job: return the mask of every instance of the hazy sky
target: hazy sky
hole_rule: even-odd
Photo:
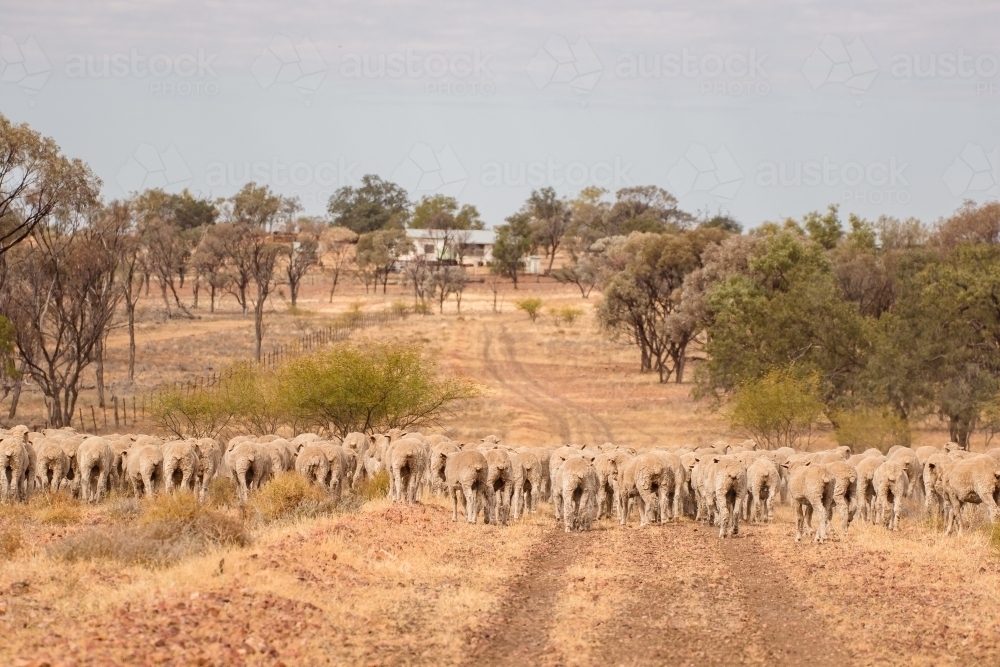
[[[968,199],[997,199],[1000,126],[1000,9],[995,1],[937,2],[464,2],[129,2],[0,0],[0,112],[55,138],[66,154],[86,160],[102,179],[108,199],[154,184],[214,196],[230,195],[249,179],[300,197],[308,213],[323,213],[330,193],[370,172],[395,180],[416,197],[441,191],[478,206],[489,224],[501,223],[536,188],[550,185],[569,197],[590,184],[610,189],[654,183],[674,193],[688,210],[727,211],[748,227],[839,203],[843,212],[937,219]]]

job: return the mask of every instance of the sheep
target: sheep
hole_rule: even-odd
[[[756,522],[770,522],[772,518],[774,498],[780,484],[780,479],[777,466],[769,457],[759,456],[747,467],[748,508],[744,515],[748,520]]]
[[[549,458],[549,467],[550,489],[557,470],[568,457],[580,454],[580,450],[574,447],[568,446],[564,446],[556,449],[552,452]]]
[[[790,462],[784,464],[789,472],[789,491],[796,517],[796,529],[795,540],[800,541],[804,533],[809,533],[813,514],[817,516],[818,524],[814,540],[821,543],[826,539],[830,512],[833,502],[834,480],[825,465],[808,462]]]
[[[70,492],[75,494],[79,489],[79,471],[77,463],[77,451],[80,444],[83,440],[85,436],[74,434],[61,434],[61,439],[58,440],[60,446],[62,447],[67,459],[67,464],[64,479],[65,484],[60,485],[66,487]]]
[[[846,535],[855,511],[857,486],[857,470],[843,459],[825,464],[827,469],[834,478],[833,501],[839,512],[841,521],[841,532]],[[832,505],[827,511],[832,513]],[[828,516],[828,525],[832,517]]]
[[[731,456],[721,456],[715,461],[714,472],[711,482],[711,487],[714,493],[715,506],[719,516],[720,532],[718,537],[723,538],[735,536],[738,532],[739,515],[742,508],[742,503],[747,491],[747,480],[746,469],[738,460]]]
[[[222,449],[220,444],[212,438],[201,438],[193,442],[197,452],[198,464],[195,472],[194,487],[198,490],[199,502],[204,502],[211,481],[220,470],[222,459]]]
[[[98,502],[104,493],[110,490],[110,481],[114,459],[114,455],[106,440],[97,436],[86,438],[79,446],[77,456],[80,475],[80,498],[84,503],[91,502]]]
[[[8,501],[14,500],[21,501],[26,501],[29,487],[27,480],[29,469],[29,456],[26,446],[26,429],[22,432],[12,432],[0,439],[0,499]]]
[[[519,455],[511,449],[504,447],[503,449],[507,454],[511,462],[512,484],[511,501],[511,512],[512,516],[515,520],[521,517],[523,499],[525,472],[524,465]]]
[[[460,451],[456,443],[448,442],[439,442],[431,446],[428,468],[427,472],[428,476],[428,485],[430,492],[436,495],[440,495],[444,492],[445,486],[445,470],[448,454]]]
[[[165,492],[171,493],[175,485],[182,490],[189,490],[194,491],[195,479],[198,467],[198,455],[194,440],[175,440],[164,444],[162,448],[163,456],[163,475]]]
[[[597,518],[611,517],[612,508],[615,504],[618,471],[615,458],[609,453],[603,452],[595,458],[593,464],[598,480],[597,507]]]
[[[597,479],[596,473],[592,465],[585,457],[577,455],[567,458],[558,469],[553,490],[553,502],[561,505],[561,515],[565,532],[590,530],[596,511]]]
[[[850,448],[846,446],[842,446],[817,453],[820,455],[817,462],[825,464],[840,461],[845,461],[850,457],[851,453]]]
[[[697,517],[697,501],[693,479],[694,469],[699,461],[699,456],[692,452],[686,452],[679,456],[681,463],[685,467],[684,496],[685,502],[684,513],[693,518]]]
[[[952,465],[945,475],[945,486],[949,503],[951,505],[945,533],[949,535],[955,522],[958,522],[958,534],[962,533],[963,528],[962,511],[965,504],[981,504],[986,507],[991,522],[996,522],[1000,517],[1000,509],[997,504],[1000,500],[1000,465],[992,456],[980,455],[973,458],[959,460]]]
[[[258,439],[258,445],[271,457],[271,466],[272,474],[275,475],[292,469],[292,456],[290,450],[285,447],[286,441],[277,436],[263,436]]]
[[[907,494],[909,487],[909,481],[904,462],[890,459],[882,463],[875,471],[873,482],[876,494],[877,513],[877,522],[887,526],[889,530],[894,531],[898,530],[898,523],[902,509],[902,503]]]
[[[901,447],[893,452],[888,458],[890,460],[897,461],[903,464],[908,477],[909,485],[907,491],[907,496],[922,499],[924,494],[922,479],[922,465],[914,451],[907,447]]]
[[[540,466],[539,495],[539,499],[544,501],[549,499],[551,491],[551,470],[550,459],[554,449],[547,447],[534,447],[533,450],[539,461]]]
[[[295,460],[295,471],[309,482],[328,490],[328,480],[330,476],[330,462],[323,447],[314,444],[307,444],[300,448]]]
[[[524,477],[521,492],[523,506],[524,510],[533,513],[537,512],[537,505],[542,488],[543,470],[538,456],[532,448],[522,447],[515,450],[519,456],[524,469]]]
[[[272,460],[271,451],[256,442],[245,441],[237,442],[234,446],[232,440],[225,456],[225,463],[230,472],[231,477],[237,486],[239,499],[243,502],[247,501],[251,490],[258,489],[270,479],[272,474]]]
[[[691,472],[692,483],[697,507],[695,520],[704,520],[713,526],[715,522],[715,512],[716,508],[714,490],[714,469],[721,455],[716,453],[710,453],[700,455]]]
[[[342,457],[341,489],[348,488],[353,490],[355,486],[354,482],[358,468],[358,455],[354,450],[339,446]]]
[[[150,444],[141,446],[138,442],[123,455],[123,458],[127,477],[132,487],[134,494],[138,497],[144,494],[147,497],[152,497],[157,487],[163,484],[163,453],[161,447]]]
[[[645,527],[658,513],[662,522],[667,512],[668,490],[672,492],[673,474],[665,461],[655,453],[647,452],[630,459],[620,472],[618,504],[619,508],[619,523],[626,526],[630,512],[632,498],[638,498],[639,504],[640,527]],[[665,483],[668,476],[670,481]]]
[[[945,485],[945,475],[955,461],[947,454],[936,450],[937,452],[928,457],[924,465],[922,475],[925,498],[925,509],[929,514],[944,517],[946,513],[947,501],[947,491]]]
[[[490,523],[506,525],[509,519],[511,501],[513,496],[514,474],[510,457],[501,449],[489,449],[482,452],[488,464],[486,485],[485,489],[488,505]]]
[[[113,453],[111,480],[112,485],[120,491],[125,489],[126,481],[126,476],[123,459],[123,455],[134,443],[136,436],[130,435],[114,435],[105,438],[109,445]]]
[[[59,490],[68,467],[68,461],[65,453],[57,441],[45,437],[35,447],[37,460],[35,472],[36,480],[36,488],[47,489],[53,493]]]
[[[446,453],[445,458],[445,491],[451,497],[453,512],[452,521],[456,522],[458,518],[457,510],[459,498],[463,499],[468,523],[475,524],[481,506],[485,508],[488,464],[482,452],[473,449]],[[485,513],[488,518],[489,511],[487,507]]]
[[[668,517],[661,516],[661,522],[667,519],[679,519],[683,509],[684,495],[686,484],[686,470],[677,454],[662,448],[654,448],[651,452],[660,457],[669,471],[669,475],[665,475],[663,480],[667,488],[663,490],[669,495],[671,501],[668,505]]]
[[[326,482],[326,486],[330,493],[338,499],[342,497],[345,487],[351,485],[353,478],[350,474],[350,468],[354,455],[353,451],[331,442],[318,441],[314,444],[322,449],[328,460],[329,466],[329,472]]]
[[[391,443],[386,452],[387,459],[387,466],[390,476],[390,493],[393,501],[400,502],[404,500],[409,503],[416,502],[417,495],[424,470],[424,452],[423,443],[418,439],[406,437]]]
[[[876,456],[867,456],[854,467],[857,473],[856,482],[855,500],[857,512],[861,519],[874,523],[876,517],[875,506],[876,491],[873,481],[876,469],[887,459],[880,453]]]

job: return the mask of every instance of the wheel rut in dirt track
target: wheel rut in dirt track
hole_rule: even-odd
[[[547,396],[539,396],[527,386],[527,391],[522,391],[519,387],[515,386],[508,376],[507,369],[500,368],[505,362],[499,362],[493,355],[493,333],[488,329],[484,329],[483,336],[482,360],[486,370],[497,382],[524,403],[525,407],[532,411],[541,413],[552,426],[554,432],[558,433],[563,442],[568,442],[572,439],[568,420],[559,413],[558,409],[551,409]]]
[[[587,533],[565,533],[560,523],[544,535],[527,556],[525,568],[510,581],[507,592],[487,626],[477,632],[470,639],[472,645],[468,665],[505,665],[518,666],[556,663],[556,657],[547,635],[554,621],[552,610],[560,593],[566,586],[565,573],[577,559],[585,556],[592,544]]]
[[[614,619],[604,625],[599,637],[597,653],[590,662],[605,665],[808,665],[820,667],[851,664],[850,656],[831,639],[822,618],[805,604],[782,567],[762,552],[759,538],[745,537],[719,541],[715,529],[687,522],[662,527],[610,533],[611,551],[617,558],[634,565],[617,578],[615,588],[623,597]]]
[[[544,385],[528,371],[518,358],[515,339],[502,324],[496,341],[502,346],[503,361],[496,359],[493,355],[493,333],[487,329],[484,333],[482,359],[488,373],[504,387],[520,398],[531,411],[542,414],[552,425],[564,444],[573,441],[574,436],[586,439],[588,443],[594,445],[613,440],[613,433],[606,421],[562,396],[550,386]]]
[[[751,535],[721,542],[719,548],[730,569],[741,584],[747,610],[758,622],[764,641],[771,651],[770,664],[787,665],[838,666],[852,664],[852,659],[844,647],[831,639],[831,634],[821,616],[815,612],[795,586],[794,579],[781,565],[766,553],[760,537]]]

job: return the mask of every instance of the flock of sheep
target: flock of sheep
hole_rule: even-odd
[[[455,442],[446,437],[394,430],[373,436],[355,432],[340,440],[307,433],[288,439],[276,435],[235,437],[224,445],[211,438],[172,440],[146,435],[85,435],[68,428],[31,432],[22,425],[0,433],[0,501],[26,500],[31,492],[67,489],[85,502],[96,502],[113,489],[148,495],[188,488],[203,500],[213,477],[232,478],[242,502],[279,473],[292,470],[337,497],[366,479],[387,472],[391,500],[414,503],[421,493],[445,494],[452,503],[452,520],[457,522],[460,503],[468,522],[505,524],[549,500],[566,531],[588,530],[596,519],[615,517],[624,526],[636,508],[641,527],[686,516],[718,525],[720,538],[737,534],[740,521],[770,522],[776,497],[791,502],[796,518],[796,541],[813,532],[818,542],[830,536],[835,508],[844,533],[855,516],[897,530],[904,498],[914,498],[946,519],[946,532],[963,529],[963,508],[970,503],[986,506],[991,520],[1000,519],[1000,447],[978,456],[947,442],[943,447],[894,447],[885,455],[875,448],[855,455],[845,446],[808,454],[791,448],[760,450],[752,440],[736,445],[657,447],[640,452],[625,446],[510,447],[493,435],[471,445]]]
[[[464,504],[467,522],[474,523],[482,510],[486,523],[504,523],[524,510],[535,511],[538,499],[551,499],[555,516],[567,531],[589,529],[595,519],[614,516],[624,526],[636,506],[641,526],[673,520],[685,515],[717,525],[721,539],[737,534],[740,520],[770,521],[776,496],[792,504],[796,520],[795,540],[815,531],[815,541],[824,541],[833,531],[833,511],[838,510],[844,534],[855,517],[896,530],[906,497],[924,501],[926,509],[946,518],[946,532],[963,529],[963,508],[971,503],[986,506],[991,522],[1000,518],[1000,447],[979,456],[963,450],[951,442],[939,447],[893,447],[885,454],[873,448],[856,455],[846,446],[807,454],[788,447],[762,451],[753,440],[736,445],[657,447],[642,452],[609,443],[595,448],[574,446],[508,448],[491,436],[474,445],[460,445],[438,435],[428,439],[418,434],[384,439],[370,458],[390,472],[394,500],[413,500],[423,478],[429,490],[446,492],[452,502],[453,520],[457,520],[459,501]]]

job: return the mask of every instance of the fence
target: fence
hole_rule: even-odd
[[[166,384],[138,395],[123,397],[112,395],[110,403],[103,407],[87,406],[78,406],[78,413],[72,421],[83,432],[89,431],[94,433],[127,427],[144,421],[148,407],[152,405],[157,395],[165,391],[181,391],[188,392],[217,385],[235,372],[234,367],[207,375],[199,375],[187,381]],[[389,311],[372,313],[353,313],[346,316],[343,322],[331,325],[305,335],[288,344],[277,346],[257,360],[247,360],[265,369],[275,368],[287,360],[345,339],[358,330],[402,319],[407,314]]]

